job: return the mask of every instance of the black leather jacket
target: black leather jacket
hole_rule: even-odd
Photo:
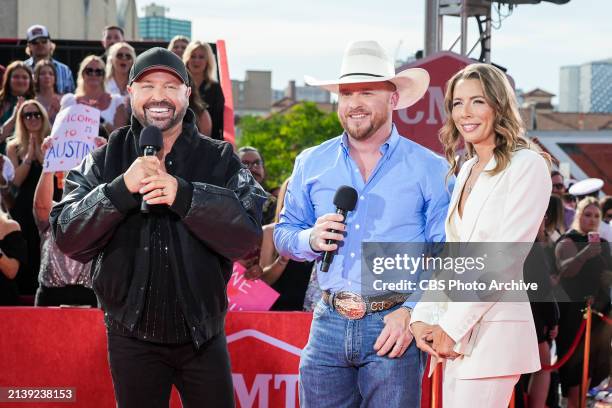
[[[239,161],[230,144],[205,137],[197,133],[192,112],[188,110],[183,123],[183,130],[165,159],[166,170],[178,179],[178,189],[175,201],[171,207],[166,207],[165,227],[170,237],[169,256],[182,309],[196,347],[223,331],[227,306],[226,285],[231,275],[231,260],[238,259],[260,244],[262,233],[260,219],[265,193]],[[123,180],[123,174],[140,154],[138,140],[142,126],[132,117],[132,125],[114,131],[107,145],[95,151],[67,175],[63,200],[52,209],[50,220],[57,244],[66,255],[83,263],[92,260],[93,288],[107,316],[132,330],[141,315],[149,272],[149,218],[140,212],[140,196],[129,192]]]

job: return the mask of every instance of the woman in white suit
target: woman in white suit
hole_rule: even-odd
[[[471,64],[450,78],[445,97],[445,109],[448,118],[439,135],[451,168],[449,174],[454,173],[458,166],[455,152],[463,139],[469,160],[462,166],[456,181],[446,220],[446,237],[449,242],[490,242],[503,243],[518,242],[533,243],[546,210],[552,188],[547,159],[525,137],[513,90],[505,74],[493,66],[485,64]],[[507,407],[515,384],[522,373],[536,372],[540,367],[537,338],[529,302],[426,302],[424,298],[414,309],[411,320],[411,327],[418,347],[434,355],[435,361],[444,360],[443,408],[475,407],[482,408]],[[523,266],[520,260],[515,270]]]

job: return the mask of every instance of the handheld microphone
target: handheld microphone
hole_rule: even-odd
[[[142,156],[155,156],[159,150],[161,150],[163,143],[163,138],[162,133],[160,129],[154,126],[147,126],[142,130],[139,141],[139,145],[143,153]],[[141,200],[141,213],[149,213],[149,208],[148,204],[145,200]]]
[[[343,185],[337,189],[333,201],[334,204],[337,208],[336,213],[344,216],[343,223],[346,224],[346,217],[349,211],[353,211],[356,205],[358,194],[356,190],[352,187]],[[323,257],[321,267],[321,272],[328,272],[330,266],[333,261],[336,251],[326,251]],[[334,243],[335,241],[331,239],[327,239],[327,245]],[[332,230],[330,231],[335,233],[338,231]]]

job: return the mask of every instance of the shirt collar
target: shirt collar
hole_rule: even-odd
[[[390,135],[385,142],[381,145],[380,150],[383,156],[388,152],[392,152],[398,144],[401,136],[399,134],[395,125],[392,123],[392,129]],[[341,137],[340,142],[340,146],[346,155],[349,155],[349,146],[348,135],[346,131],[344,131]]]

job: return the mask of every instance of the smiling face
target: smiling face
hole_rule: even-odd
[[[127,75],[132,67],[134,61],[132,55],[127,47],[121,47],[114,56],[112,62],[113,68],[115,72]]]
[[[130,95],[132,111],[140,123],[145,127],[151,125],[159,128],[163,132],[182,125],[182,121],[188,107],[189,97],[191,90],[179,79],[174,75],[166,71],[160,70],[155,70],[143,74],[139,79],[127,88]]]
[[[105,70],[104,69],[104,65],[100,62],[96,60],[92,60],[84,68],[82,73],[85,86],[93,88],[93,87],[102,86],[104,79]]]
[[[452,107],[452,119],[455,126],[465,141],[473,144],[494,145],[495,141],[494,125],[495,121],[495,111],[485,98],[481,83],[475,79],[461,79],[456,84],[453,92]]]
[[[25,128],[28,133],[34,133],[38,132],[41,128],[43,123],[43,119],[42,114],[39,109],[35,104],[28,104],[24,106],[21,112],[21,119],[23,122]]]
[[[202,47],[198,47],[192,51],[190,58],[187,64],[187,67],[192,74],[197,73],[204,72],[207,66],[206,53]]]
[[[369,83],[347,84],[341,85],[339,90],[338,111],[338,116],[343,127],[348,134],[356,140],[366,140],[375,134],[380,129],[386,125],[390,127],[393,110],[397,104],[398,99],[398,95],[393,84],[386,82],[378,82],[376,83]]]

